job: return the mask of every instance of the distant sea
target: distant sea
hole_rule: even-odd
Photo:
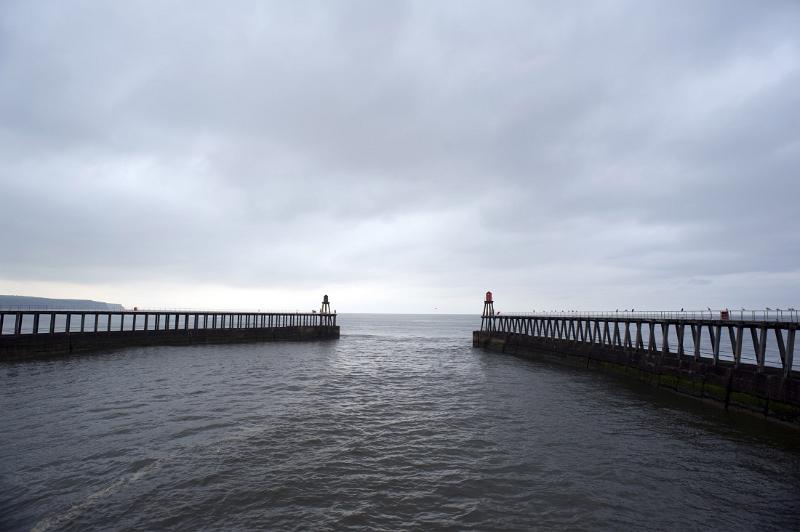
[[[213,530],[455,529],[656,530],[797,530],[800,511],[800,435],[756,418],[736,416],[605,374],[553,366],[471,348],[471,331],[480,325],[476,316],[341,315],[342,338],[334,342],[131,348],[72,357],[0,364],[0,530],[208,529]]]

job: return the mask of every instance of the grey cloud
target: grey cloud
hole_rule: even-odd
[[[32,2],[5,2],[0,11],[0,200],[5,228],[0,237],[0,278],[84,283],[137,281],[218,282],[232,286],[314,287],[328,283],[389,285],[402,277],[413,292],[450,287],[459,301],[492,286],[502,288],[521,306],[532,298],[619,304],[606,286],[624,286],[625,293],[655,298],[638,304],[669,305],[678,301],[668,293],[677,286],[699,302],[719,296],[711,290],[715,277],[738,275],[763,282],[764,298],[800,296],[797,287],[763,281],[764,275],[797,278],[800,240],[795,229],[800,186],[796,180],[800,159],[800,38],[800,8],[793,2],[648,3],[617,1],[592,4],[453,2],[232,3],[140,2],[127,4]]]

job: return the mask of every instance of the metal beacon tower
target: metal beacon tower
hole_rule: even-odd
[[[487,319],[488,318],[494,316],[493,300],[491,291],[487,291],[485,296],[484,307],[482,315],[481,330],[489,330],[492,326],[493,320]],[[483,329],[485,325],[487,328]]]

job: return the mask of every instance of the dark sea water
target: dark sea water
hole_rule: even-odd
[[[736,416],[601,373],[557,367],[471,348],[471,333],[480,319],[464,316],[341,315],[342,339],[328,342],[137,348],[33,362],[0,364],[0,530],[116,530],[121,529],[244,530],[409,529],[730,530],[800,530],[800,435],[753,418]]]

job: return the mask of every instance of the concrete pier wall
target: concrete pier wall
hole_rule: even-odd
[[[684,395],[712,402],[726,409],[744,411],[781,421],[800,429],[800,377],[794,371],[786,375],[782,369],[729,362],[653,350],[605,345],[556,338],[538,337],[513,332],[473,331],[473,346],[518,356],[577,367],[592,368],[627,376]]]
[[[340,335],[339,326],[296,326],[237,329],[188,329],[140,330],[97,332],[67,332],[48,334],[0,335],[0,361],[27,359],[136,346],[167,345],[217,344],[242,342],[287,341],[299,341],[337,339]]]

